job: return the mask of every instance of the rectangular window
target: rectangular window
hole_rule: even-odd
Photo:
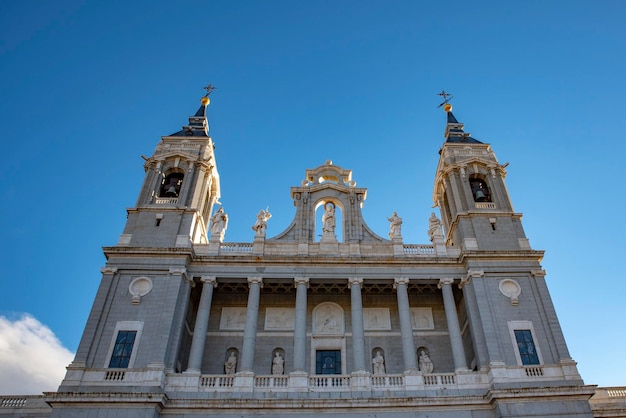
[[[317,350],[316,353],[316,374],[341,374],[341,350]]]
[[[138,331],[128,331],[120,330],[117,335],[108,367],[113,368],[127,368],[129,364],[137,332]]]
[[[535,346],[532,334],[530,329],[515,329],[514,332],[517,345],[522,365],[536,365],[540,364],[539,358]]]

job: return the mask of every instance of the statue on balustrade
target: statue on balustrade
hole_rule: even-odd
[[[427,374],[432,373],[434,366],[429,356],[426,352],[425,350],[422,350],[419,357],[419,369],[422,373]]]
[[[429,227],[428,232],[431,242],[437,239],[444,239],[441,222],[433,212],[429,219]]]
[[[218,211],[213,215],[211,222],[212,222],[211,229],[211,238],[217,237],[221,243],[224,237],[225,232],[227,228],[228,222],[228,215],[224,212],[223,207],[220,207]]]
[[[255,224],[252,228],[256,232],[255,236],[265,236],[267,226],[267,222],[272,216],[268,210],[262,210],[256,216],[257,220]]]
[[[227,360],[224,365],[225,373],[225,374],[230,375],[234,375],[236,371],[237,359],[235,352],[236,351],[231,351],[229,356]]]
[[[385,374],[385,361],[380,350],[378,350],[375,357],[374,357],[372,361],[373,365],[373,374],[376,375],[381,375]]]
[[[401,232],[402,218],[399,217],[396,212],[393,212],[392,216],[387,219],[390,223],[390,231],[388,235],[391,240],[398,239],[402,239],[401,234]]]
[[[280,353],[276,351],[272,364],[272,375],[280,375],[284,374],[284,360]]]

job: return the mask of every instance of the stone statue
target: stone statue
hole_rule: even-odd
[[[229,356],[227,360],[224,365],[225,373],[225,374],[230,375],[234,375],[236,370],[237,360],[237,358],[235,354],[235,351],[231,351]]]
[[[419,369],[422,373],[427,374],[432,373],[432,372],[434,368],[433,364],[429,356],[426,352],[425,350],[422,350],[419,357]]]
[[[256,232],[255,236],[265,236],[267,226],[267,222],[272,216],[268,210],[262,210],[256,216],[257,220],[255,224],[252,228]]]
[[[322,225],[323,236],[329,236],[334,237],[335,235],[334,233],[336,225],[335,210],[335,205],[331,202],[327,202],[324,206],[325,212],[323,216],[322,215],[322,219],[323,227]]]
[[[396,212],[393,212],[392,216],[387,220],[390,222],[390,231],[388,235],[391,240],[397,239],[401,239],[401,232],[402,218],[399,217]]]
[[[272,375],[282,375],[284,372],[284,360],[282,356],[281,356],[279,352],[276,352],[272,362]]]
[[[211,223],[212,221],[211,230],[211,237],[218,237],[220,242],[223,240],[225,232],[227,228],[228,222],[228,215],[224,212],[223,207],[219,207],[221,208],[216,212],[212,218]]]
[[[429,226],[428,233],[430,237],[431,241],[433,241],[436,239],[444,239],[441,222],[433,212],[429,219]]]
[[[385,374],[385,361],[380,350],[378,350],[375,357],[374,357],[372,361],[373,365],[373,374],[376,375],[380,375]]]

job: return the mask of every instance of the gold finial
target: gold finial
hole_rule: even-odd
[[[442,89],[441,93],[437,94],[440,96],[445,100],[437,106],[440,107],[444,106],[443,107],[444,111],[449,112],[452,110],[452,106],[448,103],[453,97],[452,95],[446,92]]]

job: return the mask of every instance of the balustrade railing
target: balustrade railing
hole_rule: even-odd
[[[403,375],[374,375],[371,377],[372,387],[400,387],[405,385],[405,380]]]
[[[220,246],[220,253],[251,253],[253,250],[253,243],[221,243]]]
[[[177,204],[179,198],[175,197],[155,197],[154,200],[154,204],[161,205],[173,205]]]
[[[110,381],[119,381],[124,380],[125,375],[125,371],[107,371],[105,374],[105,380]]]
[[[435,249],[433,245],[406,244],[403,247],[404,254],[409,255],[435,255]]]
[[[333,375],[323,376],[318,375],[316,376],[309,376],[309,389],[313,390],[320,389],[327,389],[346,388],[350,388],[350,376]]]
[[[607,393],[609,398],[624,397],[626,397],[626,388],[621,388],[619,389],[607,389]]]
[[[26,403],[27,399],[26,397],[2,397],[4,398],[0,398],[0,408],[19,408],[23,407]]]
[[[526,366],[525,371],[527,377],[540,377],[544,376],[543,368],[541,367],[527,367]]]
[[[256,376],[254,382],[255,388],[289,388],[289,376],[270,376],[272,377],[264,376]]]
[[[456,384],[456,378],[455,374],[427,374],[423,376],[424,380],[424,384],[427,386],[446,385],[452,385]]]
[[[235,380],[233,376],[200,376],[200,388],[230,388],[234,387],[234,380]]]
[[[496,204],[493,202],[475,202],[475,208],[480,209],[496,209]]]

